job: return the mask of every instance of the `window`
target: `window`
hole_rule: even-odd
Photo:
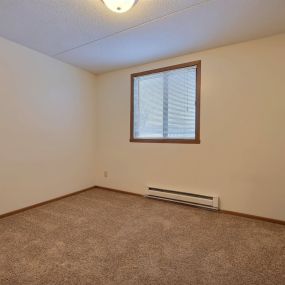
[[[131,142],[137,142],[200,143],[200,132],[199,128],[200,110],[200,95],[201,61],[188,63],[134,74],[131,75]]]

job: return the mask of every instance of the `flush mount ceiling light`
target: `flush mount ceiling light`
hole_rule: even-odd
[[[136,3],[139,0],[102,0],[107,7],[114,12],[118,13],[122,13],[126,12],[132,8]]]

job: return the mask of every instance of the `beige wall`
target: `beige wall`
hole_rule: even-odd
[[[285,125],[285,34],[278,36],[221,48],[109,73],[96,77],[90,74],[0,38],[0,214],[21,208],[94,185],[100,185],[143,194],[147,185],[164,186],[204,194],[216,194],[220,196],[222,208],[229,210],[285,220]],[[161,144],[129,143],[130,73],[199,59],[202,59],[201,145]],[[108,171],[109,177],[104,179],[104,170]]]
[[[95,76],[8,41],[0,38],[0,214],[15,210],[94,185],[95,181],[94,169],[96,160],[95,149]]]
[[[285,34],[277,36],[162,61],[147,65],[104,74],[98,77],[97,116],[97,152],[99,163],[97,169],[97,181],[99,185],[143,194],[147,185],[165,186],[203,194],[216,194],[220,196],[222,209],[285,220],[285,85]],[[130,73],[202,59],[201,145],[161,144],[129,143]],[[109,171],[109,177],[104,179],[103,170]]]

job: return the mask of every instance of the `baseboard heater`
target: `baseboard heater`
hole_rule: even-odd
[[[198,194],[181,192],[167,189],[163,189],[154,187],[148,187],[146,191],[146,193],[145,197],[150,198],[162,200],[170,201],[178,203],[186,204],[202,208],[213,210],[219,210],[219,198],[215,196],[207,196]]]

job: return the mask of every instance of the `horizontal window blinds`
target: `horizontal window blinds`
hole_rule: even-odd
[[[138,138],[153,139],[158,138],[165,139],[195,139],[196,97],[196,76],[197,78],[196,66],[183,68],[147,75],[139,76],[134,78],[134,131],[134,138]]]

